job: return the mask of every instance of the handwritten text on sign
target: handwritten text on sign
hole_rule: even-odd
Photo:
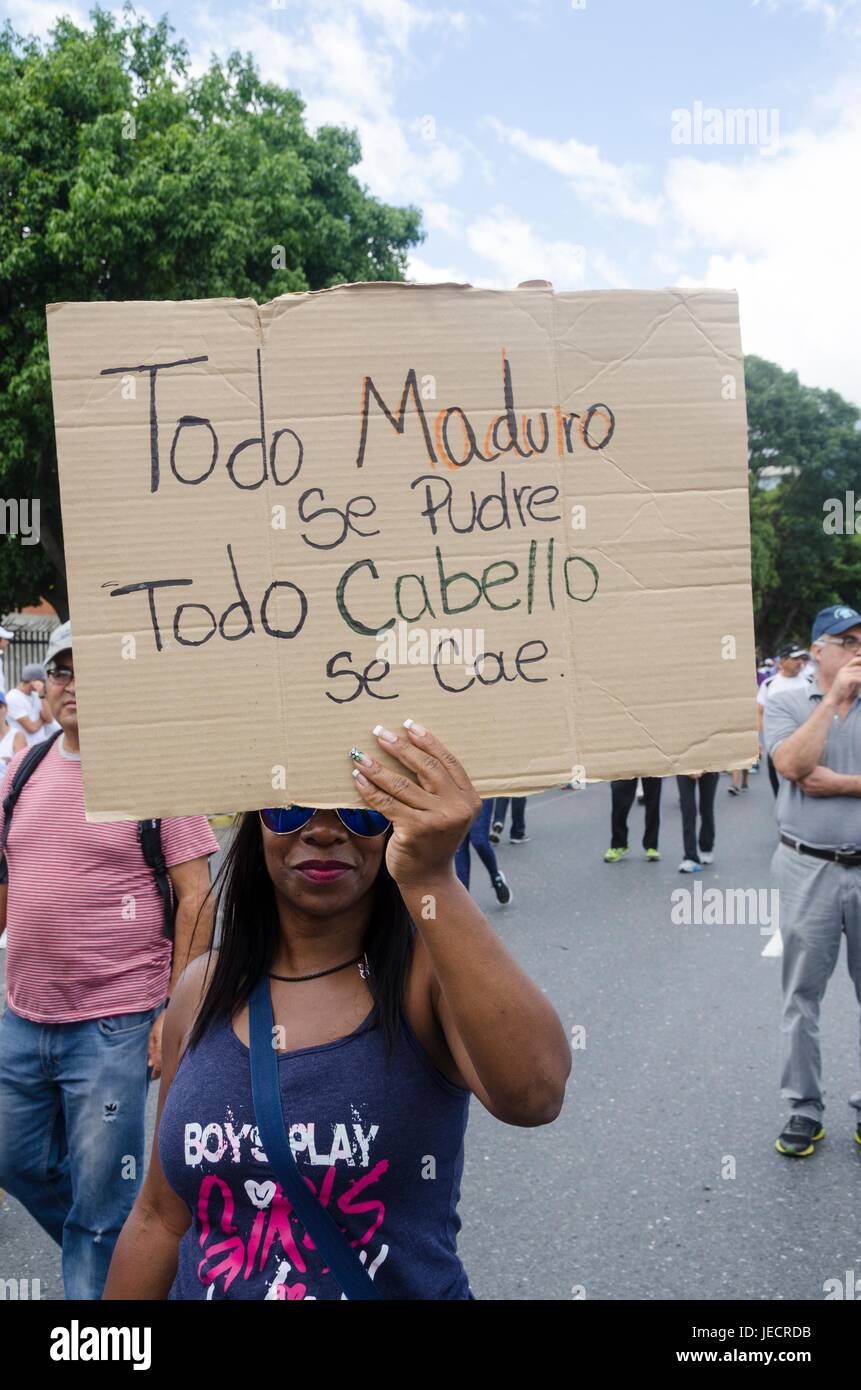
[[[355,467],[361,471],[368,459],[370,418],[375,411],[402,437],[411,412],[419,446],[432,470],[441,463],[456,472],[475,462],[492,464],[505,456],[524,461],[551,453],[561,460],[579,446],[597,452],[608,446],[616,427],[615,413],[605,402],[590,404],[582,413],[555,407],[536,416],[517,413],[511,361],[501,350],[503,410],[488,422],[482,444],[466,410],[455,404],[428,416],[415,367],[408,368],[398,409],[392,409],[370,375],[363,376]],[[371,555],[354,561],[342,571],[336,587],[337,610],[347,630],[380,639],[400,621],[410,623],[462,614],[485,605],[496,613],[521,607],[531,616],[540,585],[552,610],[563,593],[570,600],[588,603],[599,589],[597,565],[580,555],[557,555],[555,536],[543,541],[531,538],[525,574],[513,559],[495,559],[478,573],[451,570],[441,543],[434,546],[434,573],[405,573],[395,576],[388,617],[358,612],[351,599],[351,581],[361,570],[380,578]],[[170,475],[182,486],[199,487],[212,477],[221,459],[235,488],[251,493],[268,483],[278,488],[297,484],[294,495],[301,542],[316,551],[334,551],[352,534],[369,540],[380,534],[375,498],[360,492],[339,505],[328,502],[323,486],[300,489],[306,451],[300,432],[289,426],[269,432],[260,349],[256,361],[260,433],[235,443],[225,458],[225,444],[211,418],[183,413],[175,422],[169,450]],[[431,536],[445,538],[560,523],[560,489],[554,484],[511,483],[504,468],[490,491],[459,490],[440,472],[422,473],[410,482]],[[232,543],[225,550],[237,597],[220,615],[199,601],[178,603],[171,619],[173,637],[180,646],[200,648],[216,636],[238,642],[260,630],[271,638],[290,640],[299,636],[309,615],[309,599],[300,584],[290,580],[272,580],[253,610],[242,584]],[[503,652],[480,652],[472,662],[472,673],[455,681],[440,669],[459,653],[457,636],[440,637],[429,659],[438,687],[453,694],[467,690],[477,681],[486,686],[517,679],[539,684],[547,678],[532,670],[548,655],[544,639],[530,639],[520,645],[507,672]],[[164,487],[158,398],[160,374],[210,361],[203,355],[174,361],[106,367],[101,375],[145,375],[148,381],[150,492]],[[391,673],[392,662],[376,659],[360,671],[349,667],[350,652],[340,651],[328,658],[325,675],[331,680],[351,678],[351,694],[324,693],[334,703],[349,703],[364,692],[377,698],[391,698],[375,688]],[[157,600],[162,591],[192,586],[191,577],[149,577],[110,588],[111,598],[145,593],[156,650],[162,651],[166,607]],[[276,601],[283,615],[287,599],[288,626],[276,625],[270,612]],[[273,509],[273,526],[288,528],[288,508]],[[190,615],[197,630],[203,614],[203,633],[184,630]]]

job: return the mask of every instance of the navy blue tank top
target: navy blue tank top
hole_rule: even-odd
[[[291,1145],[299,1170],[357,1251],[384,1299],[448,1300],[473,1298],[455,1246],[461,1223],[457,1214],[470,1093],[451,1084],[430,1061],[402,1012],[399,1037],[390,1059],[374,1009],[351,1035],[339,1040],[278,1055],[283,1111]],[[178,1267],[169,1299],[341,1299],[341,1290],[296,1216],[261,1151],[252,1102],[249,1049],[237,1037],[228,1019],[214,1023],[196,1048],[183,1054],[165,1104],[158,1136],[160,1160],[168,1182],[188,1207],[193,1223],[180,1241]]]

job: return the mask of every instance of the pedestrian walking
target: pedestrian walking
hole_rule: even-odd
[[[487,871],[497,899],[501,905],[508,905],[512,900],[513,895],[504,875],[499,867],[494,850],[489,838],[494,804],[493,798],[483,800],[481,808],[473,824],[457,850],[455,857],[455,871],[462,884],[468,889],[470,884],[470,847],[474,848]]]
[[[628,852],[628,818],[637,793],[638,778],[611,780],[611,845],[604,855],[604,863],[618,863]],[[663,779],[655,777],[642,777],[643,803],[645,807],[644,833],[642,842],[648,863],[660,861],[658,846],[660,823],[660,805]]]
[[[7,926],[7,1007],[0,1021],[0,1185],[19,1201],[61,1247],[64,1290],[68,1300],[100,1298],[115,1242],[140,1186],[144,1160],[144,1116],[148,1076],[160,1076],[163,1006],[187,962],[210,944],[208,856],[219,847],[204,817],[93,825],[85,819],[71,629],[67,623],[53,632],[47,654],[49,703],[62,729],[55,739],[14,754],[2,786],[6,873],[0,891],[0,928]],[[138,1256],[144,1263],[151,1252],[144,1246]]]
[[[682,822],[684,857],[679,867],[679,872],[690,873],[702,872],[703,865],[712,864],[714,857],[715,831],[714,804],[720,776],[719,772],[693,772],[686,775],[677,775]],[[699,832],[696,826],[699,813]]]
[[[741,792],[745,792],[749,790],[749,769],[733,769],[730,774],[731,780],[730,785],[727,790],[730,795],[737,795]]]
[[[763,744],[764,716],[766,704],[769,698],[783,690],[799,688],[808,684],[811,678],[806,669],[811,659],[807,650],[797,645],[786,646],[780,653],[776,672],[764,680],[757,691],[757,723],[760,745]],[[770,782],[775,798],[778,794],[779,787],[778,776],[771,757],[767,755],[767,767]]]
[[[525,813],[526,797],[499,797],[495,799],[492,817],[492,823],[489,839],[491,844],[498,844],[504,831],[505,821],[510,801],[511,809],[511,823],[509,843],[516,845],[528,842],[531,837],[526,834]]]
[[[818,612],[813,625],[811,653],[816,672],[813,681],[780,690],[765,702],[765,745],[780,777],[776,808],[780,840],[772,865],[779,884],[783,1003],[781,1092],[791,1114],[775,1145],[780,1153],[794,1157],[809,1157],[825,1133],[822,1122],[825,1108],[819,1035],[821,1004],[845,934],[848,968],[861,1010],[861,614],[847,605],[832,605]],[[861,1146],[861,1062],[859,1058],[859,1090],[849,1099],[856,1112],[855,1141]]]
[[[130,1300],[281,1299],[467,1300],[473,1297],[456,1246],[464,1138],[471,1094],[504,1123],[528,1127],[552,1123],[561,1108],[572,1053],[561,1022],[545,995],[520,969],[453,872],[453,858],[482,804],[462,767],[433,734],[411,723],[399,737],[381,729],[378,745],[401,766],[394,773],[354,748],[363,805],[357,809],[273,808],[243,815],[226,857],[218,895],[222,932],[217,954],[188,968],[167,1013],[158,1134],[143,1190],[117,1244],[105,1297]],[[529,1176],[509,1178],[510,1201]]]

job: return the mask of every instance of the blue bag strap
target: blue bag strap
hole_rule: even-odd
[[[320,1205],[300,1174],[289,1142],[282,1109],[276,1049],[273,1045],[273,1018],[268,975],[264,976],[249,996],[249,1023],[252,1095],[258,1133],[271,1167],[300,1220],[349,1300],[375,1300],[381,1297],[363,1264],[327,1210]]]

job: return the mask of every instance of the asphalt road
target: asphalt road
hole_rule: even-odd
[[[473,860],[473,893],[512,953],[552,999],[569,1033],[579,1028],[566,1106],[553,1126],[525,1131],[501,1125],[473,1101],[461,1204],[460,1249],[477,1299],[824,1299],[824,1280],[861,1274],[861,1150],[852,1140],[854,1113],[846,1102],[858,1081],[858,1011],[846,970],[845,947],[825,1000],[822,1034],[827,1093],[826,1136],[810,1161],[781,1159],[772,1146],[785,1114],[779,1096],[779,958],[761,955],[767,940],[758,925],[675,925],[672,892],[696,881],[676,872],[682,856],[677,792],[673,780],[664,786],[661,864],[646,865],[641,852],[642,807],[633,807],[630,858],[606,867],[601,857],[609,841],[609,788],[548,792],[527,802],[529,844],[513,848],[504,839],[499,856],[515,893],[511,906],[499,908],[480,862]],[[716,862],[700,878],[704,889],[768,889],[775,832],[768,779],[760,774],[743,797],[728,797],[726,777],[718,789]],[[17,1203],[7,1196],[0,1209],[0,1277],[40,1278],[43,1297],[62,1298],[59,1252]]]

